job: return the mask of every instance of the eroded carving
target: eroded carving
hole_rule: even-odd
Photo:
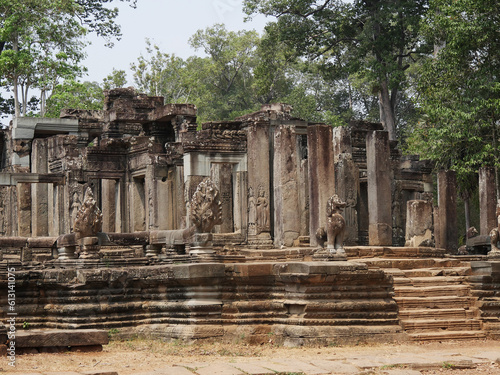
[[[269,201],[266,196],[266,192],[262,186],[259,186],[258,197],[256,201],[256,224],[257,234],[264,232],[270,232],[270,216]]]
[[[90,187],[88,187],[85,192],[83,204],[77,212],[73,227],[73,232],[78,233],[80,238],[87,237],[95,236],[102,231],[102,214],[94,198],[92,191]]]
[[[326,228],[319,228],[316,233],[320,245],[324,247],[324,242],[326,237],[326,249],[329,255],[332,255],[336,257],[345,257],[345,252],[343,246],[346,224],[345,220],[341,213],[346,204],[346,203],[341,200],[337,194],[335,194],[329,198],[327,202],[326,212],[327,218]]]
[[[198,186],[192,197],[190,207],[190,216],[191,222],[195,229],[195,233],[210,233],[216,224],[217,225],[222,224],[222,205],[219,196],[219,192],[218,190],[210,178],[205,178]]]

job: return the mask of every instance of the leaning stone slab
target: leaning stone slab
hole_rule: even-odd
[[[73,346],[92,346],[108,344],[109,341],[107,332],[103,330],[95,330],[90,329],[86,330],[33,330],[17,332],[16,335],[16,347],[21,348],[59,347],[64,346],[72,347]]]

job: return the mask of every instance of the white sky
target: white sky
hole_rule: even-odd
[[[121,25],[123,35],[121,40],[116,42],[113,48],[107,48],[103,39],[92,36],[88,37],[92,43],[86,50],[88,57],[82,64],[88,68],[88,75],[82,78],[84,80],[101,82],[113,69],[124,70],[128,73],[128,86],[133,85],[133,80],[130,71],[130,63],[136,62],[141,53],[145,54],[145,39],[149,38],[164,52],[185,58],[202,52],[193,50],[188,44],[189,38],[199,29],[204,29],[217,23],[223,23],[228,30],[255,30],[261,34],[266,23],[272,20],[260,15],[254,16],[252,21],[244,22],[245,15],[242,11],[242,0],[137,0],[137,9],[131,9],[128,3],[112,2],[112,6],[118,6],[121,11],[116,22]]]

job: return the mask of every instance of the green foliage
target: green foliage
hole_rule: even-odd
[[[298,54],[321,65],[328,81],[333,82],[349,81],[356,78],[362,80],[364,85],[370,87],[371,96],[378,99],[380,119],[389,131],[391,138],[395,137],[396,117],[399,95],[407,79],[406,70],[429,49],[420,36],[420,21],[427,9],[427,0],[393,1],[389,0],[372,2],[364,1],[349,2],[325,0],[321,1],[305,0],[244,0],[246,14],[260,13],[278,18],[275,26],[279,31],[280,39],[295,49]],[[365,112],[372,113],[370,105]],[[350,109],[356,110],[353,104]],[[353,102],[354,96],[349,98]]]
[[[27,115],[29,97],[28,92],[32,87],[40,90],[41,115],[44,115],[47,94],[62,80],[75,78],[81,75],[85,70],[80,64],[85,55],[83,51],[86,44],[84,38],[88,31],[94,32],[106,38],[109,45],[112,39],[120,36],[120,28],[115,22],[118,12],[117,8],[108,8],[107,5],[114,0],[0,0],[0,79],[1,85],[13,91],[15,116]],[[119,0],[130,2],[135,7],[135,0]]]
[[[102,87],[104,90],[108,90],[116,88],[120,88],[125,87],[127,83],[126,72],[123,70],[117,70],[113,68],[113,69],[112,73],[108,74],[103,80]]]
[[[74,80],[70,80],[56,86],[47,102],[47,110],[45,114],[46,117],[59,117],[62,109],[66,108],[79,109],[98,110],[103,108],[104,96],[102,88],[95,82],[84,82],[82,83]]]
[[[415,129],[409,131],[408,150],[435,161],[438,167],[456,170],[463,190],[468,190],[467,182],[480,166],[499,166],[498,131],[498,123],[500,119],[500,84],[498,80],[500,72],[500,54],[497,43],[500,39],[500,21],[496,4],[486,1],[475,1],[459,0],[451,2],[439,0],[433,0],[424,28],[427,38],[440,47],[435,57],[423,64],[418,80],[419,104],[425,116]]]

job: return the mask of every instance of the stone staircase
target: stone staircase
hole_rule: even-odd
[[[394,298],[398,304],[400,324],[412,341],[429,340],[479,339],[486,337],[482,329],[481,322],[478,318],[477,298],[472,295],[468,277],[471,273],[470,263],[455,259],[413,259],[384,259],[368,261],[371,267],[376,266],[383,268],[386,273],[392,275],[394,282]]]

